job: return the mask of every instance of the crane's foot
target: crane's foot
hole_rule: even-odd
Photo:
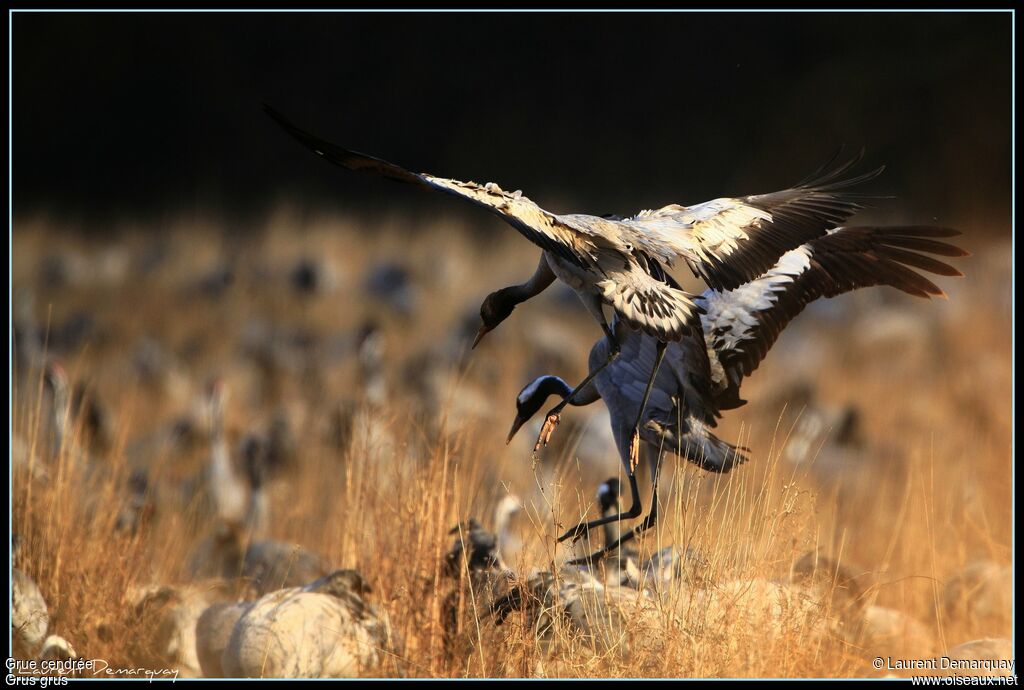
[[[567,562],[567,565],[572,566],[583,566],[594,567],[602,561],[612,549],[605,548],[588,555],[574,559]]]
[[[546,447],[560,420],[560,413],[549,413],[544,422],[533,450],[534,454],[538,453],[542,447]]]
[[[567,564],[572,566],[585,565],[592,566],[598,563],[611,553],[617,551],[621,546],[635,538],[638,533],[649,527],[646,526],[632,529],[611,543],[607,544],[601,549],[587,556],[568,561]],[[653,520],[649,524],[654,525]]]
[[[635,430],[631,439],[629,451],[630,467],[630,475],[634,474],[639,461],[639,431]]]

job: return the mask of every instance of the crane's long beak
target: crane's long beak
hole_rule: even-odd
[[[471,349],[474,349],[487,333],[492,329],[485,324],[483,324],[478,331],[472,344]]]
[[[506,440],[506,445],[508,445],[517,432],[525,422],[526,420],[519,416],[517,416],[514,421],[512,425]]]

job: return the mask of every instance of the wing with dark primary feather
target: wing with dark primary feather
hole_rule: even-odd
[[[506,192],[494,183],[480,184],[415,173],[381,159],[346,149],[302,130],[272,108],[264,105],[267,114],[292,136],[316,154],[341,167],[448,193],[470,201],[501,217],[537,246],[593,277],[596,289],[602,292],[602,298],[636,327],[660,338],[679,339],[685,333],[699,332],[698,311],[690,295],[666,280],[657,258],[642,251],[629,228],[614,219],[585,215],[555,215],[544,210],[520,192]]]
[[[882,172],[882,168],[844,179],[844,175],[860,160],[860,156],[829,171],[830,161],[810,179],[780,192],[734,198],[721,198],[688,207],[673,205],[645,212],[619,222],[632,229],[637,247],[668,263],[682,255],[696,275],[704,279],[710,287],[720,290],[733,289],[763,274],[771,268],[784,253],[824,234],[862,208],[864,197],[846,192],[847,188],[872,179]]]
[[[821,236],[862,207],[858,196],[843,191],[847,188],[876,176],[881,170],[843,179],[859,158],[827,171],[831,161],[820,169],[814,179],[780,192],[737,198],[722,198],[689,207],[672,205],[625,219],[578,214],[557,215],[546,211],[517,191],[509,194],[493,183],[479,184],[414,173],[386,161],[341,147],[300,129],[269,106],[263,106],[270,117],[306,147],[335,165],[459,196],[498,215],[536,245],[582,272],[604,301],[633,326],[663,341],[677,341],[695,332],[700,308],[689,295],[666,277],[661,265],[683,256],[693,271],[717,290],[734,289],[770,270],[783,254]]]
[[[519,192],[506,192],[494,183],[480,184],[436,177],[431,175],[414,173],[387,161],[344,148],[314,135],[298,127],[270,106],[264,105],[264,109],[273,120],[307,148],[333,164],[355,171],[368,173],[425,188],[439,190],[468,200],[502,217],[528,239],[542,248],[575,265],[585,268],[591,267],[599,250],[629,251],[625,246],[615,246],[587,228],[571,228],[559,222],[554,215],[544,210]]]
[[[941,240],[959,235],[958,231],[944,228],[921,226],[896,227],[853,227],[833,229],[827,234],[785,254],[772,269],[759,278],[728,292],[706,291],[699,300],[707,311],[701,318],[712,360],[712,369],[717,390],[716,399],[723,410],[744,404],[738,395],[741,380],[755,370],[786,326],[810,303],[821,297],[832,297],[863,287],[886,285],[918,297],[945,296],[944,292],[920,272],[926,272],[942,276],[961,276],[960,271],[933,256],[952,257],[968,256],[967,251]]]

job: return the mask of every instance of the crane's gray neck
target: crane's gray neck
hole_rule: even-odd
[[[224,440],[223,417],[223,400],[219,391],[212,394],[209,400],[209,408],[210,438],[213,445],[216,445]]]
[[[515,304],[523,302],[537,295],[549,286],[555,280],[555,275],[552,271],[547,261],[546,256],[542,253],[534,274],[524,283],[506,288],[511,292],[509,293],[515,300]]]
[[[254,487],[251,491],[245,519],[245,524],[248,540],[253,541],[261,539],[265,536],[269,522],[269,503],[262,487]]]
[[[53,430],[57,453],[63,452],[66,441],[70,438],[69,430],[71,410],[71,397],[67,381],[60,375],[53,375],[48,378],[52,398]]]
[[[619,483],[617,479],[604,482],[598,490],[598,496],[601,506],[601,517],[610,517],[619,514]],[[618,540],[621,535],[621,526],[620,521],[613,521],[604,525],[605,543],[610,544]]]
[[[269,442],[261,443],[251,441],[246,445],[243,452],[245,472],[248,482],[248,501],[244,521],[246,536],[249,541],[255,540],[263,537],[269,522],[269,505],[265,492],[267,465],[266,455],[268,451]]]
[[[387,384],[384,374],[384,358],[386,344],[382,333],[375,323],[370,323],[365,325],[359,339],[357,354],[361,381],[365,397],[370,406],[376,408],[381,407],[386,403],[387,395]]]
[[[219,498],[228,487],[238,486],[241,480],[236,474],[232,465],[226,437],[224,430],[223,409],[223,401],[221,393],[217,391],[210,398],[210,463],[208,473],[211,495]],[[216,510],[220,513],[226,509],[226,505],[218,505]]]
[[[518,500],[512,496],[506,496],[498,505],[495,510],[495,530],[497,551],[499,558],[499,567],[503,570],[507,570],[514,553],[518,547],[518,541],[512,530],[513,517],[521,510]]]

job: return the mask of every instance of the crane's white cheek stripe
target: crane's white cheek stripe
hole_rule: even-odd
[[[559,382],[564,385],[568,385],[563,380],[556,376],[541,376],[526,386],[519,395],[516,401],[520,404],[523,404],[536,395],[540,386],[547,380],[552,379]]]

